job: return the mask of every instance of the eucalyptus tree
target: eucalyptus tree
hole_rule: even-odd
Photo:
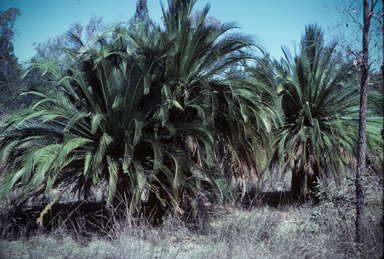
[[[87,45],[91,44],[96,33],[102,30],[104,26],[102,19],[104,18],[92,15],[87,25],[83,25],[78,21],[71,24],[67,32],[61,34],[49,39],[42,43],[33,43],[36,54],[34,59],[43,58],[53,58],[55,59],[66,58],[66,52],[61,50],[63,47],[76,51],[87,44]]]
[[[0,116],[4,115],[8,111],[12,110],[16,105],[14,101],[16,92],[20,92],[21,81],[20,78],[21,70],[19,65],[18,60],[14,53],[13,42],[14,36],[17,31],[14,27],[15,22],[18,16],[22,15],[21,14],[20,10],[12,7],[8,10],[4,12],[0,11],[0,80],[0,92],[2,97],[0,103]]]
[[[277,91],[282,98],[282,107],[284,114],[284,122],[277,132],[276,149],[280,162],[285,165],[283,169],[292,168],[291,192],[294,199],[306,198],[309,192],[315,190],[317,178],[328,176],[332,174],[336,176],[346,172],[346,165],[355,161],[357,140],[356,135],[358,122],[359,93],[357,85],[344,85],[351,71],[353,64],[340,64],[331,56],[336,46],[334,45],[325,49],[322,30],[316,25],[308,25],[301,41],[300,52],[294,59],[290,58],[289,54],[285,49],[285,57],[275,64],[275,75],[278,82]],[[378,117],[371,114],[370,123],[370,137],[371,143],[381,143],[378,132],[382,126],[382,117]]]

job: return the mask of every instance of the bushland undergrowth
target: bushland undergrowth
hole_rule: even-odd
[[[168,216],[160,227],[155,227],[149,222],[143,219],[134,219],[127,217],[123,220],[112,217],[106,218],[103,227],[90,228],[89,217],[78,212],[79,217],[69,223],[62,218],[49,231],[38,226],[31,220],[24,222],[16,218],[12,218],[12,207],[2,211],[1,224],[0,258],[360,258],[380,258],[383,253],[383,189],[382,180],[367,178],[366,215],[366,241],[360,254],[354,243],[355,236],[355,201],[353,179],[345,178],[339,184],[320,182],[318,187],[320,191],[317,198],[302,204],[292,204],[289,200],[289,192],[285,190],[273,192],[253,192],[225,207],[212,205],[205,217],[193,222],[184,222],[179,218]]]

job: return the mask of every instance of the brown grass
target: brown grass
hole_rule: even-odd
[[[353,241],[355,230],[354,224],[355,208],[352,179],[344,179],[340,186],[333,182],[321,185],[321,201],[317,204],[308,203],[299,205],[282,203],[274,207],[267,204],[265,195],[254,205],[245,208],[239,202],[227,207],[217,207],[210,215],[210,219],[200,224],[187,224],[174,217],[166,218],[162,227],[156,228],[142,220],[132,219],[123,221],[111,218],[110,224],[102,232],[85,235],[81,228],[71,228],[62,224],[48,232],[38,229],[28,237],[22,230],[13,239],[3,233],[0,242],[0,258],[360,258],[380,258],[383,254],[383,185],[374,181],[367,181],[366,212],[366,241],[360,254]],[[6,225],[3,218],[1,228]]]

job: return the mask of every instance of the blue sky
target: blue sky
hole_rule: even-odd
[[[238,23],[243,33],[255,35],[257,42],[275,58],[282,57],[281,46],[286,45],[293,51],[294,42],[299,43],[305,25],[317,22],[325,30],[333,20],[333,16],[325,12],[324,6],[335,6],[335,0],[273,0],[269,1],[261,0],[198,0],[195,6],[196,9],[200,9],[210,2],[211,6],[209,16],[213,16],[223,22],[233,21]],[[80,21],[82,25],[86,25],[93,14],[99,16],[103,16],[103,21],[107,24],[129,19],[135,12],[137,0],[0,0],[0,10],[5,11],[12,7],[20,8],[22,15],[17,18],[15,26],[19,33],[14,40],[14,52],[20,61],[26,61],[34,55],[33,42],[41,43],[48,39],[63,33],[69,29],[71,23]],[[162,15],[160,0],[148,0],[148,8],[150,17],[159,22]],[[167,0],[162,0],[163,5],[167,6]],[[349,0],[337,0],[341,3]]]

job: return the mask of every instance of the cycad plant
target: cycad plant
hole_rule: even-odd
[[[191,20],[191,12],[195,1],[168,1],[168,9],[163,8],[164,30],[150,23],[138,24],[135,30],[126,30],[129,36],[123,36],[130,39],[135,51],[143,55],[153,54],[153,49],[168,50],[161,58],[157,59],[158,65],[153,65],[156,70],[157,79],[151,79],[152,85],[157,84],[159,89],[165,89],[171,104],[175,104],[169,109],[169,118],[173,123],[197,122],[212,135],[213,146],[203,146],[193,138],[187,137],[183,132],[175,133],[173,143],[188,151],[188,156],[203,155],[206,161],[217,161],[223,158],[222,164],[231,175],[239,176],[249,173],[251,168],[256,168],[258,160],[256,154],[262,151],[260,133],[270,127],[273,110],[259,95],[252,84],[235,76],[231,72],[235,66],[241,66],[243,61],[252,58],[251,51],[254,46],[251,37],[238,34],[227,34],[231,30],[236,28],[234,23],[225,23],[220,26],[210,26],[205,24],[209,8],[208,4],[195,18]],[[193,141],[193,150],[187,150],[191,145],[186,145],[186,140]],[[195,156],[194,161],[203,161]]]
[[[196,1],[191,1],[183,7],[179,7],[179,1],[169,1],[169,12],[163,9],[165,32],[171,35],[177,35],[173,41],[174,47],[167,61],[167,80],[177,101],[184,108],[184,114],[188,113],[188,117],[200,120],[212,133],[214,140],[214,155],[216,161],[223,159],[221,164],[223,170],[236,177],[244,176],[262,165],[257,156],[263,152],[261,135],[271,127],[274,111],[251,83],[243,78],[239,78],[234,71],[239,67],[243,67],[245,61],[255,57],[252,53],[254,45],[251,36],[239,34],[227,34],[237,26],[231,22],[216,26],[206,26],[206,21],[209,5],[202,9],[194,19],[190,20],[192,7]],[[171,10],[180,10],[176,15],[172,14]],[[180,114],[180,110],[173,109]],[[271,95],[268,91],[266,94]]]
[[[2,184],[2,198],[6,197],[12,188],[23,186],[27,196],[33,191],[37,193],[47,193],[54,188],[70,186],[73,192],[88,196],[91,187],[107,180],[108,192],[108,201],[112,204],[117,194],[128,197],[128,201],[138,202],[145,184],[147,170],[160,170],[161,158],[154,155],[175,152],[158,143],[164,132],[160,131],[155,138],[153,127],[158,120],[161,105],[159,101],[153,103],[145,101],[144,87],[141,70],[134,58],[115,64],[110,60],[104,48],[99,49],[88,49],[86,55],[78,60],[73,60],[67,64],[48,61],[31,65],[44,71],[44,81],[40,82],[46,86],[38,92],[27,93],[36,95],[41,98],[28,110],[21,111],[10,118],[5,125],[5,130],[1,139],[1,151],[7,158],[3,171],[5,177]]]
[[[359,101],[358,85],[346,85],[347,79],[352,70],[352,64],[339,65],[333,57],[332,54],[336,46],[325,48],[322,30],[316,25],[308,25],[302,38],[300,48],[300,53],[291,59],[287,51],[285,51],[285,58],[279,62],[275,62],[275,73],[278,84],[277,91],[280,96],[284,115],[283,124],[277,131],[276,150],[280,163],[284,165],[283,170],[292,168],[292,176],[291,189],[293,199],[307,198],[309,192],[315,190],[317,178],[333,175],[338,176],[346,172],[346,165],[353,162],[356,152],[356,136]],[[367,137],[373,142],[380,143],[380,139],[374,134],[380,132],[382,117],[371,118],[370,123],[371,134]]]
[[[122,201],[133,213],[139,211],[143,193],[149,192],[147,205],[149,210],[161,211],[159,218],[166,211],[193,211],[199,199],[214,197],[224,198],[228,189],[222,173],[215,169],[216,148],[219,141],[223,141],[235,151],[243,143],[248,143],[247,160],[251,161],[251,149],[257,146],[243,140],[245,136],[256,135],[256,128],[253,123],[263,105],[249,88],[233,83],[226,75],[230,67],[249,57],[245,50],[253,45],[249,38],[239,35],[227,36],[223,35],[234,26],[226,23],[221,28],[204,26],[208,6],[193,22],[189,17],[195,1],[169,1],[169,10],[163,9],[165,29],[147,18],[143,23],[119,24],[99,36],[92,47],[82,47],[78,52],[67,51],[68,60],[45,60],[30,65],[34,69],[41,69],[43,77],[38,91],[26,93],[40,97],[29,109],[17,112],[5,122],[0,140],[0,155],[5,158],[2,167],[1,198],[6,198],[12,190],[23,187],[25,197],[47,194],[53,189],[70,190],[86,199],[93,186],[107,186],[109,204],[117,205]]]

